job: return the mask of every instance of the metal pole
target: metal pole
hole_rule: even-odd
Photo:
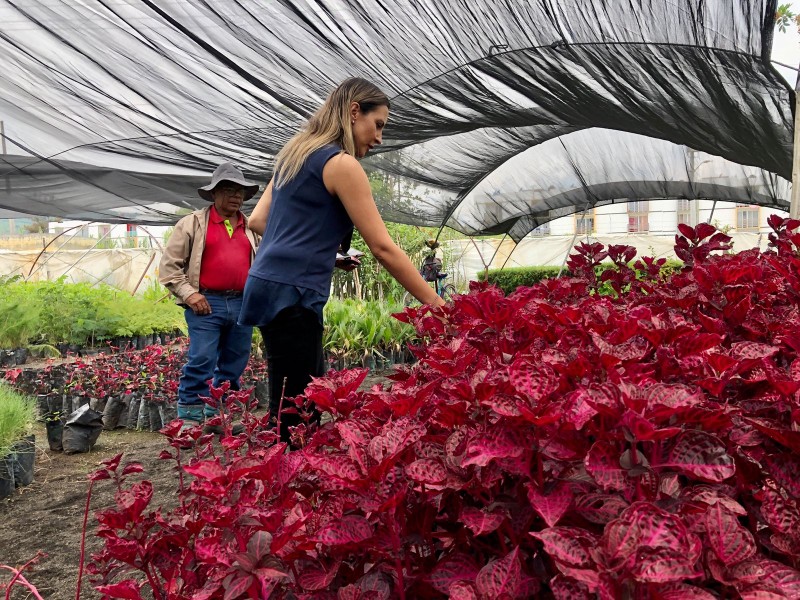
[[[790,217],[796,219],[800,217],[800,74],[798,76],[795,87],[795,104],[794,125],[793,148],[792,187],[790,209]]]
[[[62,275],[63,276],[67,274],[70,271],[85,257],[102,242],[105,238],[109,236],[112,230],[111,227],[103,236],[98,239],[96,243],[80,256]]]
[[[2,151],[2,156],[5,156],[7,153],[6,141],[4,129],[4,122],[0,119],[0,148]],[[6,193],[10,193],[10,178],[7,174],[4,179],[5,179],[5,189]]]

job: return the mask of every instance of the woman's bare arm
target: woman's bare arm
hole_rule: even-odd
[[[438,306],[445,303],[421,276],[406,254],[394,242],[389,234],[376,206],[366,173],[356,159],[346,154],[341,154],[329,160],[323,169],[323,180],[328,191],[337,196],[343,204],[351,219],[375,257],[403,287],[422,303]]]

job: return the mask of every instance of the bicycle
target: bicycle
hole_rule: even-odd
[[[441,245],[434,239],[429,239],[424,244],[430,249],[430,253],[425,256],[419,271],[426,281],[434,284],[434,288],[437,294],[448,303],[457,292],[455,286],[451,283],[444,283],[444,280],[450,275],[446,272],[442,272],[442,260],[436,256],[435,250]],[[406,307],[419,303],[410,292],[406,292],[403,297],[403,305]]]

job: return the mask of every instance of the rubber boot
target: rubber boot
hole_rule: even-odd
[[[205,425],[203,429],[203,434],[212,434],[222,436],[223,434],[223,430],[221,425]],[[206,404],[204,407],[204,415],[206,420],[210,420],[218,415],[218,410]],[[244,426],[240,423],[232,425],[232,435],[237,436],[244,432]]]
[[[177,418],[183,421],[181,432],[191,428],[201,426],[205,419],[202,405],[185,405],[177,404]]]

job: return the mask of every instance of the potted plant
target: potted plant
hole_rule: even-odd
[[[0,498],[7,496],[12,492],[16,486],[26,485],[32,481],[33,469],[34,447],[35,439],[31,432],[36,416],[35,402],[31,399],[16,392],[5,384],[0,384]]]

